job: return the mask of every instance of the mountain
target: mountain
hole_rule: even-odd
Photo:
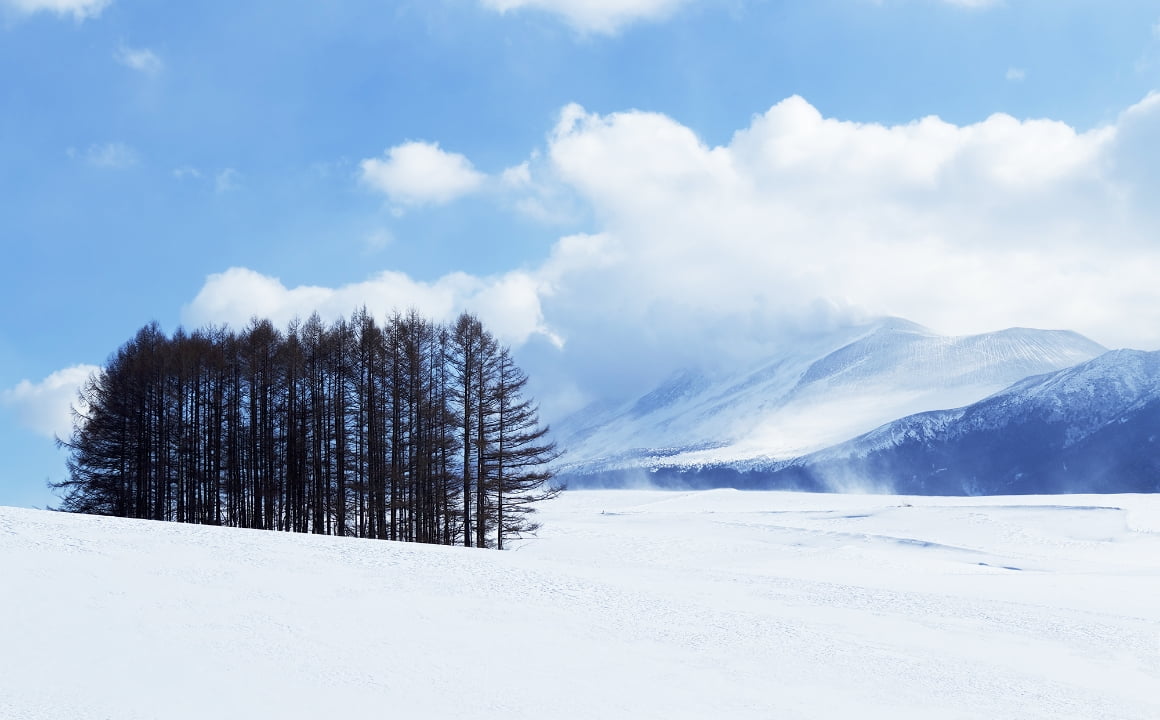
[[[894,419],[919,412],[957,407],[973,403],[1030,375],[1058,370],[1100,355],[1106,348],[1074,332],[1015,328],[987,334],[947,337],[900,318],[885,318],[797,342],[751,366],[724,373],[695,368],[683,370],[641,396],[618,403],[591,406],[555,425],[558,438],[566,453],[558,472],[573,486],[631,483],[633,474],[664,469],[681,474],[711,467],[742,471],[771,468],[807,454],[846,441]]]
[[[762,481],[772,486],[808,487],[812,489],[847,489],[865,482],[876,488],[914,494],[1007,494],[1079,492],[1160,492],[1160,353],[1119,349],[1059,372],[1030,377],[981,401],[960,409],[924,413],[902,418],[848,442],[806,456],[764,474]]]

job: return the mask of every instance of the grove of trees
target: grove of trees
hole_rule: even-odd
[[[68,478],[53,485],[62,495],[61,510],[137,518],[503,549],[505,541],[536,530],[533,504],[558,494],[549,464],[558,454],[538,418],[537,407],[525,394],[527,377],[476,317],[464,313],[451,325],[434,324],[413,311],[378,322],[364,309],[328,325],[315,315],[280,332],[269,320],[254,319],[242,332],[216,327],[166,336],[154,322],[139,330],[83,388],[70,439],[59,441],[69,451]]]

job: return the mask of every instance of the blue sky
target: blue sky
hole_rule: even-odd
[[[1072,328],[1108,345],[1160,349],[1160,226],[1154,204],[1160,176],[1160,3],[987,0],[474,0],[162,3],[155,0],[0,0],[0,392],[0,504],[45,505],[44,481],[64,474],[63,455],[52,445],[78,381],[150,319],[169,329],[268,315],[281,322],[316,309],[330,317],[364,303],[382,313],[409,304],[438,319],[472,309],[513,346],[534,379],[547,416],[646,385],[679,364],[761,354],[796,333],[877,314],[897,314],[952,334],[1021,326]]]

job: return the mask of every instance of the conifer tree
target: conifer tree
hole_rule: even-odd
[[[505,541],[536,529],[528,517],[534,503],[554,496],[550,464],[557,454],[538,418],[534,402],[524,396],[527,378],[477,318],[464,314],[451,326],[436,325],[413,311],[394,315],[382,326],[364,309],[328,325],[315,315],[280,332],[269,320],[253,319],[239,334],[222,327],[164,335],[155,322],[144,327],[83,387],[71,437],[59,443],[69,451],[69,478],[56,484],[64,510],[151,519],[485,547],[504,547]]]

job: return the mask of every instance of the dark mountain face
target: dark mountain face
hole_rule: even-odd
[[[766,488],[803,487],[826,490],[849,487],[858,483],[906,494],[1031,494],[1085,492],[1160,492],[1160,353],[1116,351],[1070,369],[1027,379],[1002,392],[962,409],[929,413],[903,418],[841,445],[800,458],[765,475]]]

